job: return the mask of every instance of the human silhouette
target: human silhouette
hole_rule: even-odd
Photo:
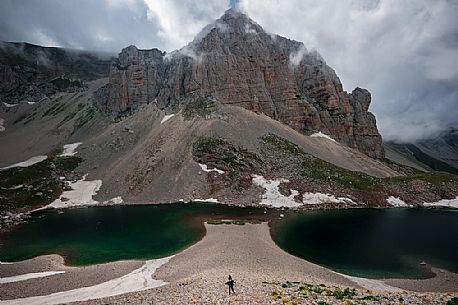
[[[231,289],[234,295],[235,294],[234,287],[234,286],[236,282],[232,279],[231,275],[229,275],[228,280],[226,283],[227,286],[228,284],[229,292],[229,296],[231,293]]]

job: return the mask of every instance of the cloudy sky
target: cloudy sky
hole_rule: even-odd
[[[430,136],[452,124],[458,125],[458,0],[233,0],[77,0],[0,0],[0,41],[25,41],[42,45],[102,51],[119,52],[123,47],[133,44],[141,48],[157,48],[167,51],[171,51],[189,42],[200,29],[218,17],[229,7],[229,3],[234,3],[268,31],[304,42],[308,49],[317,49],[330,66],[335,69],[347,92],[358,86],[367,88],[373,93],[373,102],[370,109],[376,114],[379,128],[384,138],[389,140],[410,141]]]

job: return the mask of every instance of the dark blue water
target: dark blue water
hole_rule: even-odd
[[[420,262],[424,261],[435,266],[458,272],[458,210],[396,209],[359,209],[352,210],[316,211],[299,214],[291,214],[281,221],[273,224],[271,230],[273,238],[280,247],[297,256],[340,272],[351,275],[376,278],[381,277],[409,277],[420,278],[432,276],[428,267],[421,266]]]

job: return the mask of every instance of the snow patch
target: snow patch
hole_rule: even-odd
[[[175,116],[175,114],[171,114],[169,115],[165,115],[161,121],[160,124],[162,124],[169,120],[173,117]]]
[[[194,199],[191,201],[196,201],[197,203],[197,201],[201,202],[205,202],[218,203],[218,199],[213,198],[209,198],[207,199]]]
[[[200,164],[199,162],[199,165],[203,171],[208,172],[212,172],[214,171],[218,173],[219,174],[223,174],[226,173],[222,170],[216,168],[210,169],[209,170],[206,164]]]
[[[124,201],[121,196],[117,196],[119,197],[115,197],[109,200],[103,202],[104,205],[119,205],[124,203]]]
[[[14,164],[6,167],[0,168],[0,170],[3,170],[16,167],[27,167],[43,161],[47,159],[47,156],[41,155],[39,155],[31,158],[25,161]]]
[[[458,208],[458,196],[454,199],[443,199],[439,201],[431,203],[427,203],[425,202],[424,201],[423,206],[428,207],[428,206],[435,207],[443,207],[454,208]]]
[[[14,263],[11,262],[4,262],[0,261],[0,265],[9,265]]]
[[[262,197],[261,205],[268,205],[279,208],[282,207],[287,207],[292,208],[300,206],[304,204],[313,204],[338,203],[357,204],[349,198],[343,197],[337,197],[333,195],[321,193],[311,193],[307,192],[303,194],[302,203],[298,203],[293,199],[300,194],[297,190],[290,190],[291,194],[287,197],[280,193],[279,188],[280,183],[288,183],[290,180],[284,179],[268,180],[259,175],[253,175],[253,183],[264,188],[265,192]]]
[[[356,204],[354,201],[349,198],[343,197],[336,197],[333,195],[321,193],[304,193],[303,198],[303,203],[306,204],[313,204],[334,203],[345,203]]]
[[[82,179],[75,182],[69,182],[72,190],[68,191],[64,191],[61,196],[46,207],[49,208],[62,208],[78,206],[96,205],[99,202],[92,199],[93,196],[97,194],[102,184],[102,180],[85,181],[87,174]]]
[[[67,291],[59,292],[42,296],[36,296],[18,299],[0,301],[0,304],[21,305],[58,304],[104,298],[121,294],[140,291],[163,286],[168,283],[161,280],[153,279],[153,275],[157,269],[168,262],[174,256],[170,256],[165,258],[149,260],[141,267],[121,277],[93,286],[79,288]]]
[[[1,132],[5,131],[6,127],[5,129],[4,124],[5,120],[2,118],[0,118],[0,132]]]
[[[49,208],[56,208],[56,209],[72,207],[91,206],[100,204],[99,201],[94,200],[93,198],[97,193],[100,189],[102,185],[102,180],[98,180],[86,181],[87,173],[82,179],[75,182],[67,181],[72,190],[63,192],[59,198],[55,200],[50,204],[42,208],[36,209],[39,210]],[[118,196],[108,200],[101,203],[103,205],[117,205],[125,203],[121,196]],[[66,178],[60,177],[61,181]]]
[[[441,207],[454,208],[458,208],[458,195],[456,198],[452,199],[443,199],[436,202],[426,203],[428,202],[424,202],[421,204],[425,207]],[[397,197],[391,196],[386,199],[388,203],[394,207],[413,207],[413,205],[409,205],[399,198]]]
[[[337,142],[334,139],[329,136],[325,134],[320,131],[316,133],[315,133],[309,136],[312,137],[316,137],[325,138],[334,142]]]
[[[294,198],[300,193],[296,190],[291,190],[291,195],[285,196],[279,192],[279,184],[284,182],[286,183],[290,181],[286,179],[267,180],[263,176],[257,175],[253,175],[252,181],[257,185],[262,187],[266,190],[262,196],[261,205],[267,205],[279,208],[280,207],[289,207],[291,208],[301,206],[302,204],[295,201]]]
[[[64,271],[49,271],[45,272],[40,272],[23,274],[9,277],[0,278],[0,284],[10,283],[15,282],[22,281],[30,279],[46,277],[51,276],[57,274],[61,274],[66,272]]]
[[[4,106],[8,108],[10,108],[18,106],[18,104],[11,104],[4,102],[3,101]]]
[[[64,150],[63,150],[62,154],[59,155],[59,157],[64,157],[73,156],[77,153],[76,150],[77,147],[83,143],[80,142],[75,142],[77,143],[67,144],[63,146]]]
[[[28,101],[27,104],[29,105],[33,105],[37,102],[34,102]]]
[[[370,279],[351,276],[335,272],[338,274],[352,281],[362,287],[369,290],[374,291],[380,291],[399,292],[403,292],[403,290],[402,289],[385,284],[382,280]]]
[[[394,207],[409,207],[409,205],[399,198],[398,197],[390,196],[385,200]]]

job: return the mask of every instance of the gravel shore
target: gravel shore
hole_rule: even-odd
[[[65,291],[82,287],[86,287],[96,285],[122,276],[142,266],[145,262],[131,260],[77,267],[68,266],[64,265],[64,257],[57,255],[47,255],[11,264],[0,264],[0,278],[36,272],[53,271],[65,271],[65,273],[22,281],[2,284],[0,286],[0,300],[4,300],[41,295],[45,295],[61,291]]]
[[[442,304],[453,296],[457,296],[458,288],[457,274],[437,271],[438,276],[432,279],[422,280],[384,280],[382,285],[371,285],[371,280],[356,282],[335,272],[291,255],[283,251],[271,240],[268,224],[264,224],[226,225],[205,225],[207,234],[201,241],[174,256],[154,273],[153,278],[165,281],[167,285],[157,288],[127,293],[90,301],[76,302],[70,304],[317,304],[321,301],[331,304],[343,304],[351,299],[353,304],[398,304],[402,299],[411,304]],[[3,300],[34,295],[45,295],[53,292],[68,290],[76,282],[81,286],[90,286],[127,273],[142,265],[142,261],[128,261],[84,267],[65,267],[61,257],[53,255],[10,265],[0,265],[0,278],[26,272],[67,270],[66,273],[4,285],[0,285],[0,295]],[[229,296],[225,283],[229,274],[234,277],[236,295]],[[393,289],[391,291],[368,289],[367,284],[371,287],[396,287],[421,291],[428,290],[433,292],[425,293]],[[348,286],[349,293],[343,293]]]

